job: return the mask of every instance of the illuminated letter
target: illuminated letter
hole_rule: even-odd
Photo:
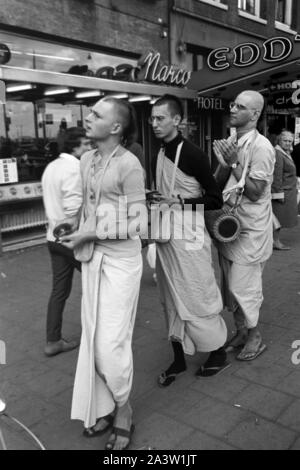
[[[254,64],[258,61],[260,54],[260,49],[258,45],[254,43],[247,43],[238,46],[234,48],[234,52],[235,56],[233,64],[239,67],[244,67],[249,66]],[[251,53],[250,58],[244,60],[245,57],[245,53],[248,49]]]
[[[287,58],[291,55],[293,49],[293,45],[290,39],[289,39],[285,37],[275,37],[265,41],[263,45],[265,50],[263,60],[267,62],[278,62]],[[275,45],[278,44],[281,46],[282,50],[280,54],[275,55]]]
[[[226,47],[222,48],[220,48],[215,50],[210,53],[207,59],[208,66],[213,70],[224,70],[230,67],[230,65],[227,60],[226,53],[230,52],[230,49]]]

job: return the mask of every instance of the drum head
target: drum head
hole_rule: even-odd
[[[230,214],[225,214],[219,218],[216,222],[214,229],[215,237],[220,241],[224,243],[229,242],[236,240],[240,232],[241,226],[239,220],[234,216]]]

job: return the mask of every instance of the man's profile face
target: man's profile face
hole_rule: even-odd
[[[178,125],[180,121],[180,117],[177,115],[173,116],[170,112],[168,104],[164,104],[159,106],[153,106],[150,119],[154,134],[159,139],[163,140],[167,139],[173,135],[177,130]]]
[[[252,119],[257,111],[253,106],[252,99],[247,95],[242,93],[237,96],[235,100],[230,106],[230,125],[237,128],[242,127],[248,124]]]
[[[87,138],[97,140],[104,140],[110,136],[114,127],[116,124],[116,120],[114,107],[112,103],[108,101],[100,100],[94,105],[86,119],[86,134]]]

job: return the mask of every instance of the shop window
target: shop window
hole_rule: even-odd
[[[220,8],[227,9],[228,9],[228,0],[197,0],[204,3],[207,3]]]
[[[0,159],[16,159],[18,178],[18,182],[35,181],[40,181],[43,172],[47,164],[59,154],[65,131],[68,127],[77,126],[81,126],[89,112],[89,108],[83,105],[67,104],[39,102],[35,104],[29,101],[17,101],[10,100],[5,105],[1,105],[2,109],[0,113]]]
[[[278,24],[284,25],[290,28],[292,26],[293,8],[293,0],[276,0],[276,12],[275,14],[276,26],[280,26]]]
[[[10,52],[10,58],[6,65],[14,67],[42,70],[79,75],[92,76],[99,75],[101,71],[106,67],[113,72],[115,68],[121,64],[134,67],[136,66],[136,60],[107,54],[68,46],[63,44],[57,44],[26,37],[19,36],[2,31],[0,31],[0,42],[6,45]],[[123,80],[121,72],[118,78]]]

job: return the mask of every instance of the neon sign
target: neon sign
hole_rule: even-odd
[[[294,46],[293,41],[286,37],[274,37],[263,42],[262,47],[256,44],[251,42],[238,45],[232,49],[228,47],[223,47],[213,50],[208,56],[207,61],[209,68],[216,71],[223,71],[233,66],[240,68],[252,66],[261,58],[264,62],[271,63],[277,63],[286,59],[292,54]],[[300,35],[297,34],[294,39],[295,42],[300,42]]]
[[[138,66],[141,70],[138,76],[138,80],[144,80],[154,82],[161,82],[167,84],[182,86],[186,86],[189,81],[191,77],[191,72],[184,69],[181,69],[173,65],[165,65],[160,62],[161,57],[160,53],[150,51],[138,61]]]

